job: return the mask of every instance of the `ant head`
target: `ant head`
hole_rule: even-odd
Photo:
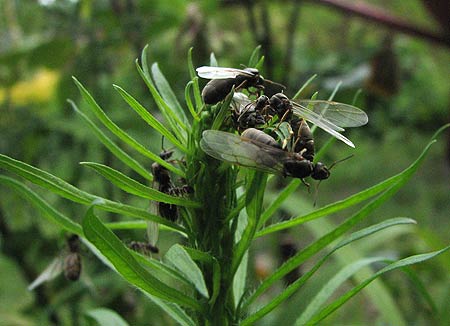
[[[328,168],[321,162],[317,162],[314,167],[311,177],[316,180],[324,180],[329,178],[330,174],[330,172]]]

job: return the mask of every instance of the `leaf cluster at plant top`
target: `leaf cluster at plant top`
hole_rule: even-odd
[[[148,67],[146,49],[143,50],[140,66],[136,61],[137,68],[166,123],[161,123],[130,94],[117,85],[113,87],[125,101],[143,120],[176,148],[176,165],[149,150],[111,120],[79,81],[74,80],[96,121],[92,120],[71,101],[71,105],[94,134],[120,161],[148,183],[156,178],[135,158],[122,149],[110,135],[102,131],[103,126],[129,149],[169,170],[173,177],[182,178],[194,191],[188,196],[178,196],[158,191],[108,166],[94,162],[83,162],[83,166],[90,167],[123,191],[155,202],[176,205],[178,209],[178,220],[172,221],[143,209],[104,198],[84,191],[47,172],[4,155],[0,155],[0,167],[73,202],[88,206],[81,224],[62,214],[24,183],[7,176],[0,176],[0,182],[15,191],[35,206],[48,220],[67,232],[79,235],[96,256],[130,284],[141,291],[181,325],[252,325],[280,305],[308,281],[336,251],[356,241],[396,225],[413,224],[413,220],[405,218],[392,218],[349,234],[347,233],[401,189],[421,165],[436,138],[449,124],[438,130],[424,150],[411,165],[396,175],[360,192],[306,214],[282,222],[270,221],[272,216],[302,183],[297,179],[291,180],[266,209],[263,204],[268,176],[261,172],[237,167],[214,159],[206,155],[199,146],[203,131],[209,129],[221,129],[228,114],[233,92],[222,102],[214,106],[204,106],[190,51],[188,58],[188,67],[191,78],[185,89],[186,111],[180,104],[157,64]],[[249,248],[255,239],[342,211],[367,200],[371,200],[333,229],[296,253],[253,289],[248,286],[247,268]],[[404,270],[407,266],[433,258],[450,248],[446,247],[429,253],[396,260],[384,256],[370,257],[351,263],[326,284],[304,311],[298,315],[297,324],[314,324],[324,319],[385,272],[396,269]],[[142,228],[148,222],[156,223],[166,230],[181,235],[184,242],[172,246],[164,255],[163,261],[133,252],[112,230]],[[262,301],[255,310],[252,304],[290,272],[322,250],[327,251],[324,256],[299,278],[268,301]],[[360,269],[375,262],[384,262],[384,267],[336,298],[333,291]],[[134,218],[107,223],[95,214],[100,210]],[[249,62],[248,67],[260,66],[261,62],[256,48]],[[404,324],[404,316],[382,315],[386,322],[399,321]],[[436,309],[426,290],[417,284],[432,309]],[[342,240],[330,250],[326,248],[338,239]],[[99,318],[100,311],[90,313],[93,318]],[[212,55],[211,65],[218,64]],[[409,269],[407,275],[414,275]]]

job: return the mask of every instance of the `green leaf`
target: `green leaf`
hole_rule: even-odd
[[[287,186],[283,188],[283,189],[276,197],[271,203],[269,207],[263,213],[259,222],[258,229],[280,208],[283,203],[302,183],[300,179],[295,178],[291,180]]]
[[[246,209],[248,217],[247,220],[247,225],[243,233],[241,238],[237,244],[234,253],[232,261],[230,274],[233,276],[237,270],[245,253],[248,249],[254,237],[261,214],[267,178],[267,174],[258,171],[254,171],[247,169],[248,177],[248,187],[246,190]]]
[[[242,325],[250,325],[260,319],[278,306],[287,299],[313,276],[316,271],[339,249],[355,241],[375,233],[392,226],[404,224],[411,224],[416,222],[414,220],[407,218],[393,218],[363,229],[353,233],[347,237],[337,245],[327,254],[321,259],[306,273],[290,285],[276,297],[272,299],[269,303],[261,308],[243,321]],[[253,295],[247,299],[244,305],[244,308],[249,306],[248,305],[257,297]]]
[[[129,325],[119,314],[112,310],[105,308],[95,308],[97,309],[92,309],[85,312],[85,315],[94,320],[101,326],[105,325],[112,326],[127,326]]]
[[[450,124],[439,129],[435,134],[430,142],[426,147],[417,160],[400,173],[354,195],[350,196],[345,199],[328,205],[305,215],[296,217],[292,219],[271,225],[257,232],[256,237],[260,237],[264,235],[290,228],[318,218],[332,214],[355,205],[382,192],[390,187],[406,182],[417,169],[432,145],[435,141],[434,139],[444,130],[450,125]]]
[[[79,89],[85,101],[89,104],[88,106],[89,108],[103,124],[106,127],[116,136],[121,140],[137,151],[141,154],[149,158],[153,161],[157,162],[164,167],[182,177],[184,177],[184,173],[179,169],[175,167],[168,162],[160,158],[160,156],[152,152],[147,149],[130,135],[124,131],[111,120],[96,102],[92,96],[78,80],[74,76],[72,78]]]
[[[112,153],[120,160],[125,164],[142,176],[148,180],[152,180],[153,178],[152,174],[147,171],[141,164],[131,157],[121,149],[102,132],[86,115],[79,110],[74,102],[70,100],[67,101],[72,105],[73,108],[86,123],[90,128],[96,136],[108,149]]]
[[[203,102],[201,96],[198,80],[193,62],[192,56],[193,48],[191,47],[188,52],[188,68],[191,80],[193,83],[195,105],[198,110],[197,110],[198,112],[203,105]]]
[[[175,134],[180,141],[184,143],[186,139],[186,134],[187,130],[182,127],[183,125],[180,119],[173,113],[171,109],[163,99],[157,90],[150,75],[148,68],[147,57],[147,52],[148,46],[145,46],[142,52],[141,58],[142,68],[141,68],[136,60],[136,67],[140,75],[144,81],[151,93],[160,111],[169,125],[171,129]]]
[[[179,244],[175,244],[168,250],[164,257],[170,263],[194,285],[200,294],[209,299],[209,295],[207,287],[201,271],[197,265],[183,247]]]
[[[186,312],[177,305],[173,303],[162,300],[158,298],[147,293],[146,292],[146,296],[148,297],[163,310],[177,322],[182,326],[194,326],[198,325],[189,317]]]
[[[195,81],[193,81],[198,78],[196,77],[193,78],[195,79],[188,82],[185,88],[185,97],[186,103],[190,112],[192,117],[197,121],[200,121],[200,119],[195,108],[194,107],[190,94],[191,89],[193,89],[193,85],[195,84]]]
[[[157,88],[160,94],[163,99],[171,109],[171,113],[181,120],[182,125],[184,130],[189,130],[191,127],[184,111],[177,99],[173,91],[160,69],[157,63],[153,63],[151,67],[152,75]]]
[[[248,63],[248,67],[256,67],[258,63],[260,56],[261,45],[258,45],[253,51],[251,55]]]
[[[166,127],[149,113],[138,101],[127,92],[118,85],[112,85],[119,93],[122,97],[136,113],[138,113],[142,119],[158,132],[166,138],[175,146],[183,152],[185,153],[187,152],[186,147],[182,145]]]
[[[433,139],[426,147],[421,154],[418,159],[400,174],[399,180],[381,195],[369,203],[334,230],[325,235],[292,257],[287,261],[262,283],[247,301],[247,305],[251,302],[268,288],[306,260],[342,235],[363,219],[370,213],[377,208],[396,193],[409,179],[419,167],[435,140]],[[447,127],[450,126],[450,123],[438,130],[433,137],[435,137]]]
[[[43,199],[24,184],[14,179],[4,176],[0,176],[0,182],[9,187],[15,191],[25,199],[37,208],[43,215],[49,221],[59,226],[65,230],[70,233],[76,234],[80,236],[82,235],[82,229],[80,225],[61,213],[54,208]]]
[[[384,261],[389,258],[383,257],[372,257],[359,260],[348,265],[343,268],[332,277],[315,295],[299,318],[296,321],[296,325],[300,326],[308,324],[310,319],[320,308],[333,294],[337,289],[362,268],[374,263]]]
[[[440,250],[424,254],[414,255],[398,261],[392,263],[388,265],[363,282],[334,301],[309,320],[309,324],[316,324],[325,318],[340,307],[352,297],[361,291],[365,287],[377,278],[387,272],[414,264],[416,264],[433,258],[441,254],[450,249],[450,245]]]
[[[95,200],[101,200],[97,207],[107,211],[153,221],[170,227],[175,230],[183,231],[184,228],[159,216],[150,213],[145,210],[137,208],[132,206],[119,203],[96,196],[79,189],[59,178],[49,173],[17,160],[11,158],[0,153],[0,166],[16,174],[65,198],[78,203],[86,205],[90,205]]]
[[[317,74],[315,74],[309,78],[302,86],[292,98],[293,99],[297,99],[299,98],[301,94],[306,88],[317,76]]]
[[[230,110],[230,105],[233,98],[234,92],[234,85],[231,91],[220,105],[220,107],[219,111],[214,120],[211,129],[214,130],[218,130],[221,128],[222,124],[225,119],[229,114]]]
[[[167,194],[146,186],[132,179],[120,172],[105,165],[93,162],[80,162],[80,164],[90,167],[110,181],[119,188],[129,193],[152,200],[176,205],[180,206],[197,208],[201,206],[200,204],[190,200],[181,197],[173,196]]]
[[[88,240],[108,259],[119,273],[125,279],[131,284],[146,292],[159,298],[190,307],[198,311],[202,310],[201,305],[194,299],[171,287],[160,281],[153,276],[142,266],[137,261],[118,237],[107,228],[103,224],[94,214],[92,205],[88,210],[83,220],[82,226],[85,234]]]

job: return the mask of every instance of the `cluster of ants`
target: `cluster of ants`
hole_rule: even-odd
[[[264,79],[255,68],[240,69],[204,66],[197,68],[198,75],[203,78],[211,79],[203,89],[202,96],[206,104],[215,104],[223,100],[234,88],[235,92],[231,104],[231,115],[235,128],[241,135],[215,130],[207,130],[203,132],[203,137],[200,144],[202,149],[209,155],[217,159],[262,171],[301,179],[304,184],[309,186],[303,179],[310,176],[314,179],[321,180],[329,178],[330,174],[329,168],[320,162],[313,162],[315,153],[313,136],[307,122],[309,121],[350,146],[354,147],[353,143],[341,134],[343,127],[356,127],[366,124],[368,120],[367,116],[362,110],[350,105],[330,101],[312,100],[293,101],[281,92],[285,89],[283,85]],[[289,131],[289,136],[283,138],[279,142],[267,132],[276,133],[282,124]],[[263,94],[253,101],[240,90],[248,90],[252,88]],[[279,124],[273,128],[274,123]]]
[[[253,68],[240,69],[217,67],[201,67],[197,69],[199,76],[210,80],[202,90],[202,97],[205,105],[214,105],[224,100],[234,90],[234,94],[230,110],[230,114],[234,127],[240,134],[214,130],[204,130],[200,144],[203,151],[216,159],[270,173],[299,178],[310,188],[303,178],[310,177],[317,180],[327,179],[330,175],[329,169],[321,162],[314,163],[314,139],[307,122],[310,121],[350,146],[354,147],[353,143],[340,133],[344,127],[355,127],[367,123],[367,115],[358,108],[345,104],[327,101],[317,101],[309,100],[297,102],[292,101],[283,93],[285,86],[265,79]],[[177,196],[182,196],[192,192],[192,188],[186,185],[176,187],[172,182],[169,170],[156,162],[151,165],[154,178],[153,187],[164,193]],[[178,207],[173,204],[155,202],[156,208],[155,213],[171,221],[176,221],[178,217]],[[159,253],[154,241],[142,242],[134,241],[129,244],[130,249],[146,253]],[[275,133],[283,122],[291,135],[283,140],[281,144],[263,130],[268,129]],[[258,97],[253,101],[240,90],[257,89]],[[163,151],[159,156],[168,162],[174,151]],[[278,127],[272,127],[277,121]]]

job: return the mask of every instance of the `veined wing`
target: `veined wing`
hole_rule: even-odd
[[[331,101],[317,100],[301,100],[295,102],[313,111],[326,119],[330,122],[340,127],[358,127],[367,124],[368,120],[368,117],[366,113],[360,109],[354,106],[346,104]]]
[[[221,67],[203,66],[202,67],[198,67],[196,70],[199,77],[207,79],[223,79],[234,78],[238,76],[238,75],[242,75],[253,76],[253,74],[247,71],[241,69]]]
[[[354,144],[347,138],[338,132],[344,131],[344,129],[336,125],[317,113],[297,103],[291,101],[293,106],[293,110],[294,114],[306,120],[311,122],[336,138],[342,141],[348,145],[354,148]]]
[[[214,130],[205,130],[203,134],[200,144],[203,151],[209,155],[217,159],[242,166],[247,167],[267,173],[282,174],[283,170],[283,161],[289,153],[282,150],[250,139],[244,138],[238,135],[226,132]]]
[[[241,113],[243,109],[247,107],[248,105],[252,104],[252,102],[248,97],[248,96],[244,94],[239,92],[235,92],[233,95],[232,104],[231,104],[236,111],[236,112]]]

